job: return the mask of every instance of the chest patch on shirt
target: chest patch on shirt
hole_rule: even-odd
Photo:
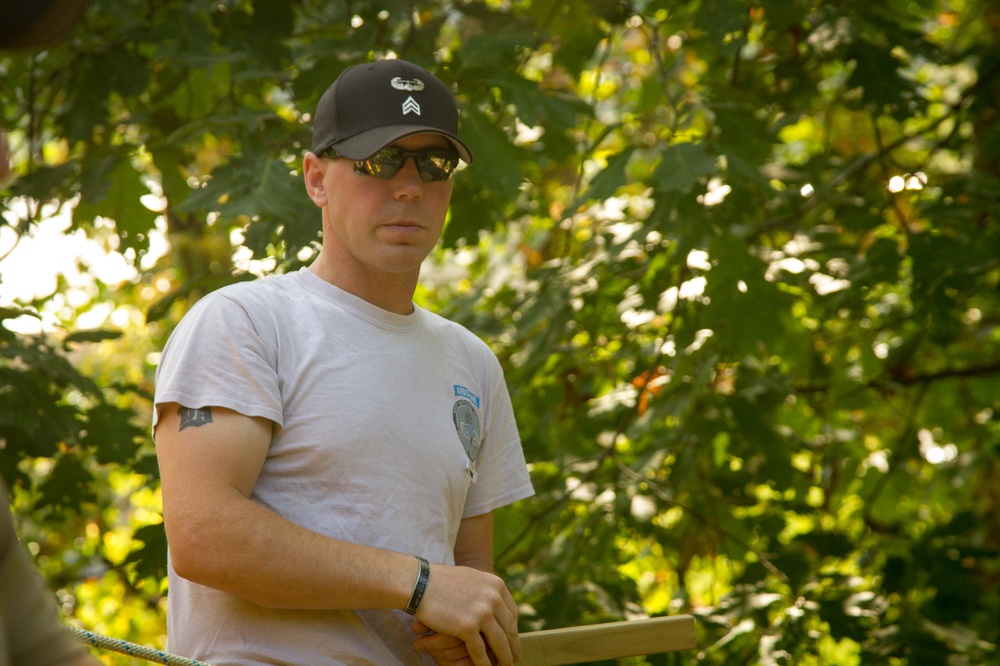
[[[477,411],[471,402],[463,398],[456,401],[453,407],[453,421],[459,438],[471,462],[475,463],[479,454],[480,445],[481,425]]]
[[[481,444],[481,425],[477,409],[480,404],[480,398],[468,388],[455,384],[454,389],[454,394],[457,399],[453,406],[453,422],[458,436],[467,455],[465,463],[467,473],[471,483],[476,484],[478,475],[476,464]]]

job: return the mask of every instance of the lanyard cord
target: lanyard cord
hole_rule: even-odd
[[[143,646],[119,639],[112,638],[86,630],[69,626],[67,629],[83,642],[98,648],[105,649],[160,664],[171,666],[211,666],[203,662],[175,655],[153,648]]]

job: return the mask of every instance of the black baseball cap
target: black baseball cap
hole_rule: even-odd
[[[386,59],[355,65],[343,71],[321,97],[315,112],[312,153],[320,154],[330,149],[347,158],[357,160],[366,159],[381,149],[406,136],[421,133],[435,133],[447,138],[464,162],[472,163],[472,155],[468,148],[458,137],[458,110],[452,94],[442,81],[423,68],[400,59]]]

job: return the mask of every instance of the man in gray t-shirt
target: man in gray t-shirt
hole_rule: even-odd
[[[313,265],[298,272],[224,288],[199,301],[170,337],[158,368],[153,427],[161,473],[165,524],[169,546],[168,650],[222,666],[229,664],[511,664],[519,658],[516,605],[501,579],[492,574],[492,510],[533,493],[499,362],[486,345],[467,330],[412,304],[421,264],[440,237],[452,191],[451,177],[460,159],[470,164],[473,156],[457,135],[458,112],[448,87],[427,71],[404,61],[386,60],[347,68],[323,96],[316,111],[313,145],[302,162],[306,193],[321,211],[324,244]]]

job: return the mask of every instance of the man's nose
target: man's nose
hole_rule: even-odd
[[[417,167],[415,156],[407,156],[402,166],[397,173],[393,176],[392,181],[396,187],[396,197],[417,198],[422,197],[423,188],[424,182]]]

